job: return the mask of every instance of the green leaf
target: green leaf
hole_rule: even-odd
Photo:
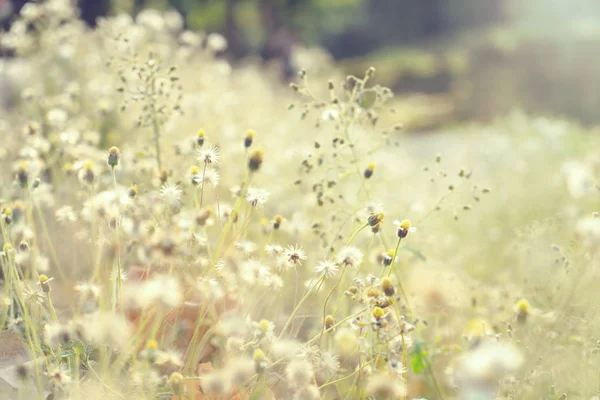
[[[411,358],[409,362],[411,368],[414,373],[418,374],[422,373],[425,369],[427,364],[426,365],[427,359],[427,353],[424,348],[423,342],[417,342],[414,347],[410,354],[411,354]]]
[[[418,354],[414,355],[411,358],[409,363],[412,370],[415,374],[419,374],[423,372],[424,371],[426,366],[422,352]]]

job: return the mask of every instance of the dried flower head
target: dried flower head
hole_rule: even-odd
[[[260,149],[256,149],[251,155],[248,161],[248,167],[251,172],[256,172],[261,166],[263,162],[264,152]]]
[[[363,257],[363,253],[359,249],[355,247],[348,246],[343,248],[338,252],[336,256],[336,260],[338,264],[345,267],[349,267],[358,268],[362,263]]]
[[[114,147],[109,148],[108,152],[108,156],[107,163],[110,167],[114,168],[115,167],[119,164],[121,153],[118,147],[112,146]]]
[[[244,146],[246,149],[250,147],[251,147],[252,144],[255,136],[255,132],[252,130],[248,130],[244,138]]]
[[[198,152],[198,156],[197,158],[199,162],[206,164],[218,164],[219,160],[219,149],[215,146],[208,146],[210,147],[201,148]]]
[[[374,172],[375,168],[375,164],[373,163],[369,163],[366,169],[364,170],[363,175],[365,179],[370,179],[372,176]]]

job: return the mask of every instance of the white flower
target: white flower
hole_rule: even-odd
[[[400,221],[398,220],[394,220],[393,223],[396,226],[397,230],[397,235],[399,238],[403,238],[407,237],[409,233],[417,232],[416,231],[416,227],[411,226],[411,224],[409,220],[404,220]]]
[[[77,217],[71,206],[64,206],[56,210],[55,214],[57,221],[61,223],[70,222],[75,222],[77,219]]]
[[[199,174],[200,180],[201,182],[206,185],[217,186],[219,186],[218,185],[220,181],[220,177],[218,171],[213,168],[206,168],[206,170],[202,172],[204,173],[200,175]]]
[[[246,196],[246,200],[254,207],[262,207],[266,202],[269,196],[269,192],[262,189],[256,188],[249,188]]]
[[[182,192],[176,184],[166,184],[161,187],[160,193],[163,200],[166,204],[175,209],[180,204]]]
[[[326,259],[317,264],[315,268],[317,272],[319,275],[323,275],[327,278],[331,277],[335,275],[339,269],[339,267],[335,261],[330,259]]]
[[[338,111],[331,109],[327,109],[322,112],[321,117],[324,120],[328,120],[335,121],[339,119],[339,115]]]
[[[287,260],[287,263],[291,266],[301,265],[303,260],[307,258],[303,249],[301,246],[295,245],[297,246],[289,246],[285,249],[283,253],[283,257]]]
[[[208,146],[206,147],[202,147],[198,152],[198,161],[205,164],[218,164],[219,160],[219,154],[217,146]]]
[[[278,256],[279,255],[283,252],[283,247],[280,245],[276,243],[271,243],[273,244],[269,244],[265,245],[265,251],[266,255],[274,256]]]
[[[361,251],[354,247],[345,247],[340,250],[336,256],[336,260],[340,265],[353,267],[356,268],[361,264],[363,259],[363,255]]]

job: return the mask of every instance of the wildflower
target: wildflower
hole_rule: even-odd
[[[335,321],[332,315],[327,315],[324,321],[324,326],[326,330],[328,330],[332,328],[335,322]]]
[[[335,344],[337,349],[341,355],[349,356],[355,353],[356,350],[359,345],[359,341],[355,333],[352,329],[348,328],[342,328],[335,334],[334,339]]]
[[[55,213],[56,219],[59,223],[71,222],[75,222],[77,219],[77,217],[71,206],[64,206],[58,209],[57,209]]]
[[[302,387],[310,383],[313,376],[313,368],[312,364],[305,360],[301,359],[290,362],[286,368],[286,374],[290,382],[293,387]]]
[[[395,294],[395,290],[390,278],[386,277],[381,281],[381,285],[384,292],[386,296],[391,297]]]
[[[244,385],[249,378],[254,374],[254,364],[252,360],[248,358],[238,358],[229,362],[227,366],[227,371],[231,384],[235,386],[240,386]]]
[[[375,164],[373,163],[369,163],[366,169],[364,170],[363,175],[366,178],[364,179],[368,179],[371,178],[374,172],[375,166]]]
[[[330,259],[326,259],[320,262],[319,262],[315,268],[317,272],[320,275],[324,275],[326,279],[335,275],[339,269],[339,267],[335,261]]]
[[[265,245],[265,253],[268,255],[277,256],[281,254],[282,254],[283,250],[284,250],[282,246],[276,243],[272,243],[274,244],[269,244]]]
[[[385,266],[389,266],[392,264],[394,257],[395,250],[393,249],[391,249],[381,254],[382,258],[382,264]]]
[[[172,208],[177,208],[180,204],[182,192],[176,184],[166,184],[161,187],[160,194],[164,202]]]
[[[374,212],[369,215],[369,216],[367,220],[368,225],[372,227],[374,227],[378,225],[383,221],[384,217],[384,213],[382,212]]]
[[[205,164],[217,164],[219,161],[219,157],[218,148],[215,146],[211,146],[209,147],[200,149],[198,152],[198,161]]]
[[[22,252],[28,252],[30,249],[29,243],[26,241],[21,241],[18,246],[19,251]]]
[[[339,357],[336,355],[326,351],[321,354],[321,358],[319,364],[319,373],[321,377],[329,378],[334,375],[339,371],[340,365]]]
[[[268,337],[266,338],[270,338],[273,336],[274,328],[274,323],[265,319],[261,319],[258,323],[255,323],[255,337],[263,338]]]
[[[278,230],[280,227],[283,220],[283,217],[280,215],[276,215],[273,219],[273,229]]]
[[[45,373],[49,378],[49,379],[53,386],[58,387],[63,387],[71,383],[72,379],[68,372],[66,368],[62,366],[57,366]]]
[[[132,184],[128,189],[128,196],[133,199],[134,198],[137,196],[138,191],[138,187],[136,184]]]
[[[244,139],[244,146],[246,149],[250,147],[252,145],[255,134],[256,133],[252,130],[248,130]]]
[[[165,184],[167,181],[169,176],[169,172],[165,169],[161,169],[159,172],[159,179],[161,183],[161,184]]]
[[[228,385],[225,378],[221,373],[217,372],[212,372],[201,376],[201,384],[202,392],[212,395],[216,394],[223,393],[227,390]]]
[[[201,178],[199,168],[196,166],[192,166],[189,171],[191,184],[195,186],[196,185],[201,182]]]
[[[168,380],[169,385],[175,389],[177,393],[181,392],[183,389],[184,378],[182,374],[178,372],[173,372],[170,376]]]
[[[327,121],[337,121],[339,118],[339,113],[337,110],[331,109],[327,109],[323,111],[321,115],[321,119]]]
[[[246,196],[246,200],[254,207],[262,207],[266,202],[269,196],[269,192],[262,189],[256,188],[249,188]]]
[[[100,294],[100,288],[98,285],[86,282],[81,282],[74,285],[74,290],[80,294],[84,298],[90,298],[97,299]]]
[[[297,265],[301,265],[303,260],[307,258],[303,249],[301,246],[295,245],[297,246],[288,246],[284,251],[283,255],[287,260],[289,264],[294,266]]]
[[[204,143],[205,139],[205,131],[202,129],[200,129],[197,133],[196,142],[199,147],[202,147]]]
[[[201,181],[203,185],[209,185],[214,187],[218,186],[220,181],[220,177],[218,172],[216,169],[212,168],[206,168],[201,176]]]
[[[312,385],[307,385],[299,389],[294,395],[293,400],[318,400],[321,398],[319,390],[317,386],[310,384]]]
[[[517,321],[520,323],[525,323],[527,319],[531,312],[531,308],[529,303],[526,299],[522,298],[515,305],[515,310],[517,314]]]
[[[361,264],[363,259],[363,255],[361,251],[354,247],[345,247],[340,250],[336,256],[336,261],[341,265],[348,267],[358,268]]]
[[[69,342],[73,336],[72,327],[67,325],[62,324],[58,322],[54,322],[48,323],[44,326],[44,331],[43,335],[44,339],[44,342],[53,348],[58,347],[60,344]]]
[[[405,220],[399,221],[400,220],[396,220],[393,222],[395,226],[396,224],[397,230],[397,236],[402,239],[407,237],[409,233],[415,232],[416,228],[411,226],[411,224],[409,220]]]
[[[256,348],[253,353],[253,358],[255,366],[255,371],[258,373],[262,373],[265,369],[267,365],[267,358],[263,350],[259,348]]]
[[[81,182],[86,184],[91,185],[93,184],[95,179],[94,166],[92,162],[91,161],[87,161],[82,164],[82,168],[80,169],[78,173],[78,177]]]
[[[26,161],[20,161],[17,165],[15,173],[15,178],[20,187],[23,188],[27,187],[28,181],[29,180],[28,165]]]
[[[260,167],[262,165],[264,153],[263,151],[259,149],[260,150],[255,150],[250,157],[248,163],[248,167],[251,172],[256,172]]]
[[[48,278],[45,274],[44,276],[43,274],[39,276],[39,280],[41,288],[44,293],[49,293],[51,290],[50,284],[49,282],[55,278]]]
[[[455,380],[460,384],[461,390],[468,391],[481,386],[497,382],[507,373],[515,371],[521,366],[524,360],[520,351],[513,345],[509,343],[489,341],[491,342],[486,342],[464,355],[458,362],[455,374]],[[466,393],[459,393],[458,398],[467,398]]]
[[[385,313],[380,307],[375,307],[372,312],[373,317],[377,320],[379,320],[384,317]]]
[[[11,224],[12,220],[13,220],[13,212],[11,208],[9,207],[3,207],[1,213],[2,219],[7,225]]]
[[[395,379],[391,376],[383,374],[375,375],[370,378],[365,391],[376,398],[387,399],[399,399],[405,395],[405,389],[403,385],[399,380]]]
[[[108,157],[107,164],[111,167],[113,168],[119,164],[120,155],[121,155],[120,151],[118,147],[112,146],[108,151]]]

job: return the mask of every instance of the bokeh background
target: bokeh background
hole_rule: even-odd
[[[379,82],[388,86],[401,98],[410,98],[419,130],[466,120],[488,120],[517,108],[530,113],[571,119],[589,126],[600,122],[600,1],[596,0],[233,0],[79,0],[82,16],[92,26],[100,16],[126,11],[135,15],[144,8],[175,9],[183,15],[187,28],[221,33],[228,39],[229,49],[223,56],[239,62],[251,56],[261,57],[265,60],[278,59],[282,61],[282,80],[290,79],[296,71],[291,58],[295,46],[320,46],[331,54],[344,72],[360,75],[370,65],[377,65]],[[0,10],[5,28],[26,1],[22,0],[0,0]]]

